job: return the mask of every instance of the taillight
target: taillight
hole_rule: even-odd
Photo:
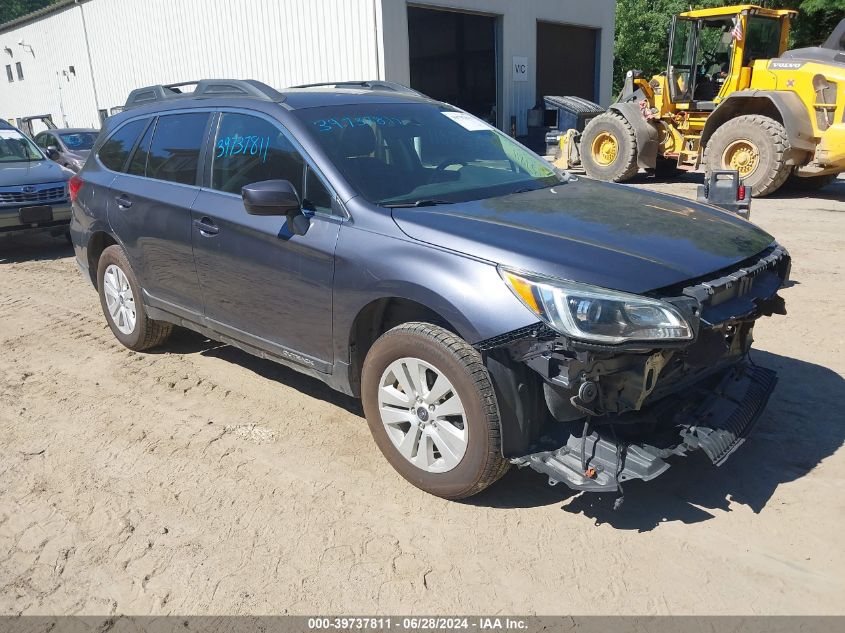
[[[737,191],[737,198],[740,202],[741,201],[745,200],[746,194],[746,188],[744,184],[739,184]]]
[[[78,194],[84,182],[82,178],[78,175],[74,175],[69,181],[68,185],[69,193],[70,198],[72,202],[76,201]]]

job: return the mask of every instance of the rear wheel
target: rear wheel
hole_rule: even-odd
[[[168,338],[172,330],[172,324],[153,320],[147,316],[146,309],[141,298],[140,288],[124,252],[120,246],[112,245],[105,249],[101,255],[98,264],[98,290],[104,315],[115,337],[126,347],[136,351],[140,351],[160,345]]]
[[[501,456],[499,412],[490,377],[478,351],[454,334],[440,327],[425,323],[406,323],[390,330],[379,338],[368,352],[362,370],[362,400],[369,427],[376,443],[390,464],[408,481],[422,490],[443,498],[458,499],[477,494],[499,479],[510,465]]]
[[[738,171],[744,183],[752,188],[753,195],[759,197],[769,195],[781,187],[788,177],[792,168],[786,164],[786,155],[789,145],[785,129],[782,124],[768,117],[760,115],[743,115],[730,120],[725,123],[714,132],[706,147],[705,163],[708,174],[714,171],[726,169]]]
[[[606,181],[621,182],[632,179],[638,171],[636,138],[633,129],[624,117],[616,112],[610,111],[593,118],[587,125],[582,135],[581,144],[581,161],[589,177]]]

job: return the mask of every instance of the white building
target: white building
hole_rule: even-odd
[[[488,118],[508,132],[514,122],[518,134],[526,133],[527,112],[542,95],[575,95],[608,104],[611,86],[615,0],[426,0],[422,3],[399,0],[62,0],[44,9],[0,26],[0,116],[18,124],[23,117],[49,114],[57,126],[98,126],[100,120],[121,106],[132,88],[207,78],[253,78],[280,88],[299,84],[334,81],[376,79],[399,82]]]

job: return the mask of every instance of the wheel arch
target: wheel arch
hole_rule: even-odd
[[[96,230],[90,236],[87,243],[87,250],[88,273],[94,287],[98,288],[97,272],[99,260],[104,250],[110,246],[119,244],[118,240],[110,233],[104,230]]]
[[[699,157],[700,165],[707,144],[715,131],[726,122],[739,116],[756,114],[770,117],[784,126],[793,156],[788,157],[795,165],[807,153],[812,153],[816,146],[812,125],[805,107],[797,95],[789,92],[775,91],[750,90],[735,92],[722,101],[706,121],[701,138]]]
[[[372,300],[361,308],[352,321],[348,335],[348,344],[350,363],[350,384],[353,395],[360,396],[360,387],[361,369],[367,354],[375,341],[383,334],[394,327],[409,322],[424,322],[439,326],[465,339],[467,335],[464,328],[459,328],[441,313],[445,311],[406,297],[395,295],[393,296],[383,296]]]

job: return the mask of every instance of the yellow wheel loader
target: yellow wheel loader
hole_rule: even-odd
[[[806,188],[825,186],[845,170],[845,20],[841,21],[823,46],[786,51],[790,22],[797,11],[768,9],[751,4],[681,12],[672,22],[667,70],[649,80],[636,70],[628,71],[619,100],[588,123],[581,134],[571,129],[560,136],[560,155],[555,164],[566,169],[581,162],[589,177],[620,183],[633,177],[641,168],[666,173],[703,168],[708,174],[725,169],[738,171],[743,181],[758,196],[770,195],[788,180]]]

